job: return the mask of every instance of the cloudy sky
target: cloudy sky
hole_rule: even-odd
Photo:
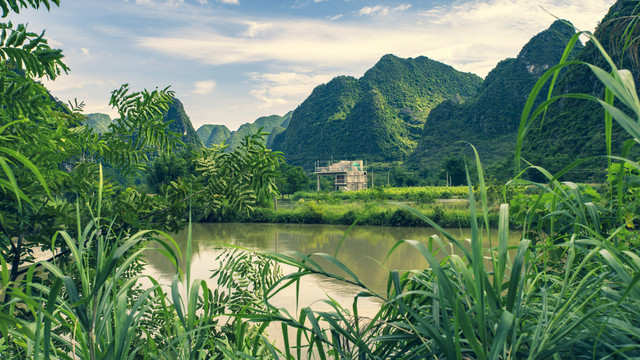
[[[555,20],[552,15],[569,20],[579,29],[591,31],[615,1],[611,0],[344,0],[61,0],[61,7],[50,10],[26,11],[8,18],[15,23],[28,23],[28,29],[35,32],[44,30],[53,47],[62,48],[71,69],[69,74],[46,84],[60,100],[76,99],[86,102],[85,112],[115,113],[108,105],[110,92],[127,82],[134,90],[170,87],[182,101],[196,129],[204,124],[225,124],[232,130],[261,116],[285,113],[296,108],[310,93],[314,87],[340,75],[360,76],[382,56],[389,53],[404,57],[426,56],[483,77],[502,59],[515,56],[528,39],[546,28]]]

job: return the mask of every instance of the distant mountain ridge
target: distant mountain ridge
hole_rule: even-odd
[[[215,144],[220,144],[224,141],[228,146],[227,151],[231,151],[240,145],[245,136],[255,134],[261,127],[263,132],[267,132],[271,134],[265,139],[267,148],[270,146],[274,135],[282,132],[288,126],[292,113],[291,111],[283,116],[275,115],[266,116],[258,118],[252,123],[246,123],[242,125],[235,131],[230,131],[225,125],[204,125],[199,128],[197,132],[205,147],[210,147]]]
[[[174,98],[164,115],[162,121],[166,123],[171,122],[168,127],[168,130],[178,134],[181,140],[186,144],[190,144],[197,147],[202,147],[202,142],[195,131],[180,99]],[[86,114],[86,120],[85,124],[89,126],[99,133],[104,133],[109,131],[109,126],[113,121],[108,114],[98,113]]]
[[[246,123],[240,126],[237,131],[232,131],[226,143],[229,145],[228,152],[240,145],[245,136],[255,134],[261,127],[263,132],[267,132],[271,134],[274,130],[281,131],[287,127],[290,121],[293,112],[289,112],[283,116],[275,115],[266,116],[258,118],[252,123]],[[271,135],[269,135],[265,140],[267,147],[269,147]]]
[[[461,102],[450,100],[440,103],[429,115],[422,131],[422,135],[416,148],[407,161],[412,167],[434,169],[439,169],[448,157],[457,156],[462,153],[469,154],[470,148],[466,141],[477,148],[484,165],[489,165],[506,160],[513,155],[522,110],[529,94],[535,83],[547,69],[558,63],[568,42],[575,32],[571,25],[562,21],[555,21],[550,27],[531,38],[515,58],[510,58],[500,61],[487,76],[477,93],[467,101]]]
[[[385,55],[359,79],[347,76],[339,76],[327,83],[316,87],[308,98],[293,112],[290,123],[285,131],[275,136],[273,140],[273,149],[283,151],[288,163],[309,167],[316,159],[346,159],[365,158],[371,160],[402,160],[414,149],[422,132],[422,128],[431,109],[444,100],[455,98],[463,99],[474,94],[481,85],[483,79],[473,74],[459,72],[450,66],[422,56],[417,58],[403,59],[393,55]]]

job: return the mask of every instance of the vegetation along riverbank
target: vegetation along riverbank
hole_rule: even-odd
[[[618,0],[592,33],[575,31],[570,24],[559,20],[524,47],[517,59],[501,62],[485,80],[425,58],[409,61],[388,55],[360,80],[345,76],[321,86],[290,116],[291,125],[270,140],[286,152],[296,148],[296,139],[337,134],[327,122],[355,123],[352,131],[367,130],[357,114],[377,114],[375,127],[359,149],[381,151],[375,162],[388,162],[387,181],[413,181],[418,176],[434,185],[452,184],[463,186],[403,189],[374,188],[360,192],[332,193],[278,190],[280,178],[292,189],[308,180],[303,168],[285,165],[285,154],[266,147],[267,134],[257,129],[230,147],[223,143],[199,148],[200,135],[175,121],[185,110],[170,88],[134,91],[127,83],[112,91],[110,104],[118,114],[103,133],[91,129],[79,103],[59,103],[39,80],[45,77],[52,81],[70,71],[60,50],[52,48],[45,37],[10,22],[3,22],[0,50],[0,358],[15,359],[423,359],[428,358],[465,359],[640,359],[640,205],[640,164],[637,160],[640,137],[639,63],[640,7],[637,1]],[[394,240],[385,258],[408,250],[422,256],[424,266],[409,271],[386,268],[380,258],[384,286],[372,288],[340,258],[345,237],[338,240],[332,253],[249,251],[237,246],[226,247],[212,263],[209,280],[194,277],[191,255],[200,251],[191,231],[196,220],[225,221],[229,219],[276,222],[313,221],[407,226],[425,223],[438,231],[425,240]],[[452,153],[441,170],[400,168],[398,161],[418,146],[428,154],[432,133],[422,133],[431,109],[438,120],[484,113],[482,99],[493,98],[496,87],[510,89],[513,74],[527,77],[512,95],[519,98],[524,84],[530,84],[514,118],[511,106],[501,105],[500,121],[513,120],[498,134],[488,129],[488,117],[471,117],[474,127],[502,140],[510,137],[514,156],[503,159],[505,143],[484,167],[482,151],[463,141],[464,154]],[[323,311],[304,305],[286,309],[273,304],[276,297],[289,291],[297,306],[302,282],[307,277],[336,280],[356,290],[346,306],[329,297],[322,299]],[[58,0],[0,0],[4,18],[13,13],[61,5]],[[145,251],[152,250],[173,273],[165,284],[145,272]],[[292,193],[290,208],[273,209],[275,198]],[[456,236],[442,227],[469,227],[468,236]],[[324,98],[324,109],[341,109],[322,118],[314,111]],[[168,234],[187,228],[182,247]],[[442,198],[458,199],[464,209],[446,208]],[[523,229],[519,239],[510,239],[512,222]],[[366,299],[380,305],[371,313],[362,311]],[[315,134],[303,125],[305,119],[324,130]],[[47,250],[48,259],[35,259],[35,250]],[[552,44],[553,51],[539,53],[539,44]],[[564,146],[584,150],[584,154],[564,152]],[[378,143],[385,138],[402,140],[392,144]],[[349,155],[338,140],[331,145]],[[298,161],[311,159],[310,153],[300,153]],[[281,344],[274,341],[274,331],[280,332]],[[603,185],[584,185],[587,179]],[[425,79],[410,81],[415,73]]]

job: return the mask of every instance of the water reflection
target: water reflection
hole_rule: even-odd
[[[422,269],[428,267],[426,260],[412,247],[406,244],[399,246],[389,258],[382,264],[391,248],[399,241],[405,239],[419,240],[426,243],[431,236],[439,233],[432,228],[355,227],[345,236],[348,226],[323,225],[275,224],[229,224],[208,223],[204,224],[193,224],[192,241],[192,278],[209,279],[211,269],[217,266],[215,259],[221,253],[223,244],[239,246],[253,250],[282,252],[292,250],[307,254],[318,252],[332,254],[344,236],[337,258],[344,263],[366,284],[379,291],[385,290],[388,270],[392,269],[403,270]],[[157,252],[148,252],[147,257],[150,267],[147,272],[162,279],[170,279],[176,271],[173,265]],[[459,239],[467,239],[470,235],[470,229],[449,229],[450,233]],[[186,230],[174,236],[182,252],[186,248],[187,232]],[[521,234],[514,232],[510,236],[510,243],[516,245]],[[321,285],[325,288],[332,285],[343,286],[332,280],[323,280]],[[493,229],[492,240],[494,245],[497,241],[497,232]],[[485,239],[487,248],[489,239]],[[186,261],[181,261],[182,268]]]
[[[322,252],[333,254],[340,241],[342,242],[337,258],[341,261],[359,277],[361,281],[382,294],[385,292],[388,269],[406,270],[423,269],[428,266],[427,261],[414,248],[407,244],[400,245],[383,265],[382,263],[390,250],[398,241],[405,239],[418,240],[426,243],[431,236],[437,233],[433,228],[354,227],[345,237],[348,227],[328,225],[236,224],[194,224],[192,235],[192,279],[209,279],[212,270],[219,266],[216,258],[223,250],[224,243],[259,251],[273,251],[280,252],[291,250],[306,254]],[[320,301],[328,296],[335,300],[345,309],[350,309],[354,298],[361,290],[357,287],[326,277],[313,275],[304,277],[300,285],[300,290],[297,294],[295,286],[288,287],[271,300],[272,304],[284,308],[291,314],[296,314],[301,307],[310,307],[318,312],[330,310],[329,305]],[[146,274],[153,276],[162,284],[169,284],[175,272],[173,264],[157,251],[147,251],[148,265],[145,270]],[[359,316],[370,317],[379,311],[380,303],[373,298],[362,298],[358,300]],[[267,331],[280,348],[284,345],[278,324],[270,324]],[[187,240],[187,230],[173,236],[181,250],[185,252]],[[470,237],[470,229],[449,229],[450,233],[460,240]],[[519,240],[520,233],[511,233],[509,243],[515,246]],[[283,266],[283,273],[290,273],[297,270],[291,267]],[[295,343],[294,332],[290,332],[289,343]],[[493,244],[497,243],[497,232],[493,230]],[[180,265],[184,274],[185,261],[181,261]],[[214,280],[210,280],[210,287],[215,287]],[[487,238],[485,247],[489,246]],[[325,262],[323,266],[330,268]]]

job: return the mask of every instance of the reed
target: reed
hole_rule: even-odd
[[[401,359],[434,358],[461,359],[640,358],[640,261],[637,232],[629,229],[636,218],[623,211],[634,199],[622,192],[634,187],[634,177],[623,175],[640,172],[640,164],[626,157],[634,143],[640,141],[640,103],[633,79],[628,70],[619,70],[595,38],[591,39],[611,68],[605,69],[564,59],[546,72],[534,87],[523,111],[517,143],[518,155],[530,125],[548,110],[548,105],[566,96],[598,102],[606,111],[605,131],[611,143],[610,121],[617,121],[631,137],[620,157],[609,153],[611,186],[610,203],[594,204],[587,188],[558,178],[586,160],[578,160],[556,175],[531,165],[548,180],[542,184],[524,180],[521,173],[507,185],[537,187],[539,194],[525,214],[523,238],[515,249],[508,246],[509,204],[500,204],[497,229],[492,228],[488,191],[480,158],[473,147],[478,182],[475,193],[467,170],[470,239],[458,239],[430,217],[401,203],[394,205],[440,231],[425,242],[402,240],[389,253],[408,245],[424,257],[429,267],[406,272],[388,270],[386,292],[376,292],[340,261],[340,254],[256,253],[230,248],[221,259],[223,265],[214,271],[212,282],[190,278],[191,239],[187,241],[185,274],[176,273],[167,292],[154,278],[146,289],[139,286],[142,277],[136,272],[147,241],[160,241],[162,253],[177,266],[182,257],[169,235],[145,230],[134,234],[116,233],[113,223],[102,217],[102,183],[100,179],[95,203],[88,205],[92,218],[84,224],[76,203],[77,223],[73,233],[68,229],[56,233],[52,243],[62,242],[71,254],[68,261],[45,261],[31,266],[22,279],[12,278],[4,258],[0,258],[0,295],[7,300],[0,304],[0,350],[9,357],[35,359],[123,359],[278,358]],[[315,311],[306,306],[292,313],[271,304],[274,296],[310,275],[320,275],[347,283],[360,289],[348,308],[327,297],[328,311]],[[548,95],[538,108],[532,108],[542,89],[552,86],[563,67],[587,66],[608,89],[604,100],[585,94]],[[265,328],[271,324],[279,324],[285,344],[279,349],[269,341]],[[359,305],[364,298],[374,298],[382,304],[376,313],[365,317]],[[298,270],[282,276],[280,265],[292,266]],[[331,271],[320,264],[329,262],[339,273]],[[366,219],[361,213],[354,218],[354,224]],[[566,50],[566,56],[577,40],[577,34]],[[490,247],[483,248],[484,237],[490,238]]]

